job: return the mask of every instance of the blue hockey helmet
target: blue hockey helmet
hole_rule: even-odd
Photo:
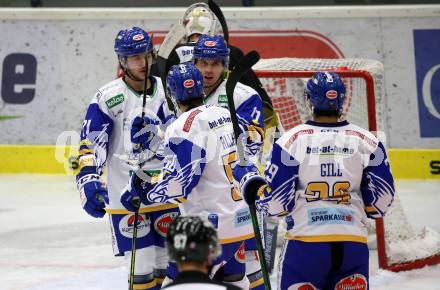
[[[230,50],[227,45],[224,39],[221,35],[210,36],[206,35],[202,35],[197,42],[194,48],[194,60],[201,59],[205,59],[220,60],[224,61],[225,67],[227,67],[229,62],[229,56]]]
[[[181,64],[172,66],[169,72],[166,80],[168,89],[175,100],[179,102],[184,101],[191,99],[199,98],[203,97],[204,93],[203,86],[203,77],[199,70],[195,66],[192,62],[186,62]]]
[[[334,72],[316,72],[313,76],[307,83],[305,90],[306,97],[310,102],[314,110],[325,111],[341,111],[344,103],[346,90],[345,86],[338,74]]]
[[[151,52],[153,50],[153,46],[152,41],[147,32],[142,29],[138,27],[132,27],[132,28],[120,30],[116,37],[115,42],[114,49],[116,53],[119,57],[125,57],[138,54]]]

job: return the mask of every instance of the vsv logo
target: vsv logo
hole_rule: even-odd
[[[414,30],[414,45],[416,72],[418,103],[420,126],[420,131],[421,137],[440,137],[440,53],[440,29],[430,29],[428,30]]]

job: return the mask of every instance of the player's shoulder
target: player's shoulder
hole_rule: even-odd
[[[238,82],[234,90],[234,94],[238,94],[240,95],[247,96],[258,95],[258,94],[255,89],[242,83]]]
[[[303,136],[308,136],[312,135],[316,133],[316,129],[311,126],[308,124],[300,124],[290,129],[286,132],[278,139],[276,143],[282,147],[287,148],[288,148],[295,142]]]
[[[224,108],[218,106],[208,105],[203,105],[196,108],[190,110],[180,115],[170,126],[171,130],[178,134],[183,134],[201,130],[206,131],[210,126],[214,126],[214,120],[216,121],[221,120],[225,122],[230,122],[230,114],[228,110]]]
[[[151,76],[154,80],[157,90],[163,90],[164,88],[162,81],[163,80],[159,77],[155,76]]]
[[[95,95],[96,101],[99,103],[104,103],[108,106],[107,107],[111,108],[123,102],[125,98],[124,93],[123,93],[126,85],[125,84],[122,79],[123,78],[118,78],[106,84],[98,89]]]
[[[359,126],[355,124],[349,123],[349,125],[345,127],[345,132],[344,130],[345,135],[350,136],[351,136],[358,139],[364,143],[371,146],[375,148],[376,147],[378,146],[379,142],[378,138],[371,132],[370,131]]]
[[[122,78],[118,78],[116,79],[111,81],[99,88],[97,91],[100,92],[102,96],[110,97],[112,94],[120,91],[125,87],[125,83],[123,82]]]

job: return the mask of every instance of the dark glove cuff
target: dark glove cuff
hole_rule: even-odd
[[[258,199],[257,197],[257,193],[261,186],[267,185],[263,177],[259,176],[254,176],[248,181],[246,185],[243,186],[242,191],[243,196],[247,204],[253,204]]]

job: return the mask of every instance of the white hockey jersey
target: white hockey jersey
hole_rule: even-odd
[[[179,207],[183,215],[197,215],[207,219],[218,229],[219,240],[223,244],[248,239],[254,236],[250,215],[249,208],[233,186],[232,165],[236,160],[236,148],[230,115],[229,111],[223,108],[207,105],[203,105],[184,113],[173,123],[167,129],[165,135],[165,153],[164,178],[147,193],[147,199],[152,202],[159,202],[180,203]]]
[[[367,242],[366,217],[376,218],[383,216],[393,200],[394,192],[394,183],[384,146],[372,133],[346,121],[331,124],[309,121],[288,131],[274,144],[272,154],[265,173],[268,185],[261,187],[259,191],[260,199],[257,203],[257,208],[271,215],[286,216],[287,230],[287,238],[310,242],[344,241]]]
[[[88,108],[81,133],[79,158],[87,154],[95,154],[97,166],[100,175],[105,165],[107,176],[107,185],[110,202],[106,209],[108,213],[128,213],[120,202],[120,195],[129,180],[130,171],[135,169],[134,165],[140,157],[134,155],[130,135],[131,121],[137,116],[141,116],[143,97],[136,92],[125,83],[122,78],[118,78],[99,89],[92,100]],[[152,95],[147,95],[146,104],[146,115],[159,120],[165,130],[166,125],[173,117],[166,104],[163,87],[160,79],[156,77],[151,77],[152,85]],[[141,157],[148,160],[142,169],[149,171],[161,171],[163,159],[163,145],[154,152],[147,152]],[[142,207],[139,212],[154,211],[171,207],[169,205]]]
[[[254,89],[239,82],[238,82],[234,90],[234,102],[241,131],[246,130],[249,134],[245,147],[246,152],[250,157],[258,154],[262,146],[264,137],[264,124],[262,108],[262,99]],[[228,103],[226,91],[226,80],[223,80],[215,90],[205,97],[204,103],[207,104],[219,106],[228,109]]]

